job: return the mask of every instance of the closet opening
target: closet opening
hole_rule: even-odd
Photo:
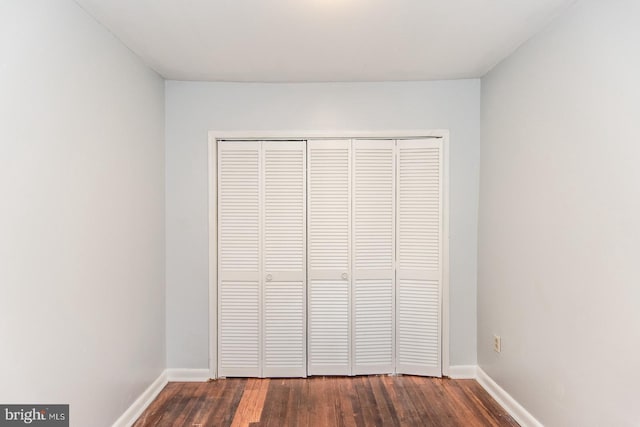
[[[265,133],[258,134],[209,132],[209,189],[210,363],[211,377],[304,377],[311,375],[409,374],[429,376],[447,375],[449,366],[448,255],[448,131],[331,134],[315,132]]]

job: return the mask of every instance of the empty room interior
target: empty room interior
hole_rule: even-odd
[[[0,9],[0,425],[143,426],[459,426],[640,427],[640,3],[636,0],[208,0],[1,0]]]

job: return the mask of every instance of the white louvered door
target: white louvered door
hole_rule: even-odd
[[[218,218],[219,376],[266,377],[306,377],[306,162],[305,141],[274,142],[244,141],[220,141],[218,151]]]
[[[308,375],[351,375],[350,331],[351,327],[350,310],[351,304],[350,271],[351,176],[350,140],[321,140],[307,142],[308,156],[307,166],[308,170]]]
[[[396,242],[397,259],[396,282],[396,373],[432,376],[441,376],[441,323],[443,224],[443,182],[442,141],[438,139],[423,140],[403,140],[397,142],[397,219]]]
[[[220,141],[218,147],[218,319],[219,330],[218,363],[220,376],[238,376],[261,377],[262,344],[261,329],[262,306],[261,279],[261,174],[261,142],[230,142]]]
[[[305,166],[306,162],[305,141],[287,141],[285,142],[263,142],[263,280],[263,333],[264,351],[262,377],[306,377],[306,197]]]
[[[394,352],[394,332],[395,316],[394,309],[395,293],[394,246],[395,224],[395,140],[354,140],[353,145],[353,245],[353,301],[352,308],[353,328],[352,337],[353,359],[353,375],[395,373]]]
[[[353,375],[394,373],[433,376],[442,376],[442,294],[444,263],[444,165],[443,140],[437,138],[414,140],[351,140],[347,139],[300,141],[218,141],[218,374],[223,377],[304,377],[308,375]]]

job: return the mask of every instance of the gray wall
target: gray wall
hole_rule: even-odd
[[[546,426],[640,426],[639,392],[640,330],[640,88],[640,3],[636,0],[583,0],[486,76],[482,82],[482,140],[479,233],[478,324],[478,354],[480,366]],[[502,354],[492,351],[492,334],[502,335]]]
[[[170,81],[166,82],[166,132],[167,334],[168,367],[177,368],[208,368],[208,248],[207,135],[209,130],[389,130],[445,128],[451,131],[450,191],[451,197],[450,289],[451,293],[451,364],[476,364],[476,258],[480,107],[480,80],[460,80],[456,81],[419,83],[293,84],[199,83]]]
[[[164,243],[164,88],[162,80],[71,0],[3,0],[0,4],[0,199],[0,378],[0,403],[69,403],[71,410],[71,426],[110,426],[165,368]]]

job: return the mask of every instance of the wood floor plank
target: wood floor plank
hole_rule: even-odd
[[[372,389],[376,404],[380,408],[380,412],[383,424],[386,426],[400,426],[396,407],[391,399],[391,395],[389,394],[386,382],[384,380],[389,376],[377,376],[372,384]]]
[[[363,423],[362,416],[357,405],[354,405],[354,399],[356,395],[354,388],[354,378],[342,378],[342,380],[337,380],[337,385],[338,389],[336,393],[339,396],[341,404],[341,417],[343,418],[345,427],[362,427]]]
[[[217,387],[212,391],[211,383],[202,383],[200,387],[196,389],[197,396],[197,400],[196,404],[182,423],[183,426],[196,427],[205,427],[212,424],[211,418],[211,414],[226,414],[221,418],[216,419],[217,425],[226,426],[230,426],[232,415],[224,408],[237,407],[243,390],[243,383],[226,382],[225,387]]]
[[[368,426],[378,426],[382,425],[382,419],[371,388],[370,378],[366,376],[357,377],[357,388],[360,404],[363,409],[364,424]]]
[[[247,380],[242,397],[231,424],[231,427],[243,427],[252,423],[256,423],[260,420],[270,381],[269,379],[256,379],[252,378]]]
[[[221,379],[207,383],[169,383],[135,423],[135,427],[161,426],[206,427],[230,426],[237,427],[337,427],[405,426],[472,427],[514,427],[518,425],[476,381],[443,379],[408,376],[360,376],[356,377],[315,377],[304,379]]]
[[[390,397],[393,402],[402,402],[402,404],[395,405],[395,407],[400,425],[417,425],[420,420],[419,413],[408,391],[403,377],[388,377],[385,379]]]

